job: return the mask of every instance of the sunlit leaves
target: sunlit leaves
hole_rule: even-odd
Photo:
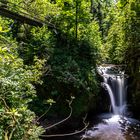
[[[46,103],[44,100],[45,103],[50,105],[50,106],[55,103],[57,103],[52,99],[48,99],[47,101],[46,99]]]
[[[41,76],[42,70],[42,66],[44,62],[45,61],[42,62],[36,58],[35,59],[35,65],[33,66],[27,67],[29,66],[24,66],[23,61],[23,60],[19,58],[15,48],[17,48],[16,43],[10,42],[10,40],[4,38],[6,37],[0,36],[0,43],[1,41],[0,50],[0,113],[1,119],[0,117],[1,135],[3,140],[5,136],[8,140],[11,136],[12,139],[22,139],[26,136],[26,139],[38,139],[38,135],[42,132],[42,128],[36,126],[32,124],[32,122],[35,116],[33,112],[31,112],[28,108],[28,104],[26,103],[30,102],[35,95],[35,89],[32,83],[30,82],[39,82],[39,77]],[[25,134],[30,130],[32,130],[29,135]]]
[[[133,75],[139,75],[138,72],[138,65],[140,65],[138,59],[139,50],[140,46],[139,41],[140,43],[140,28],[139,11],[140,5],[138,4],[139,2],[135,0],[131,0],[123,1],[125,0],[120,0],[116,5],[115,11],[114,11],[116,14],[116,16],[114,16],[114,21],[113,19],[112,25],[109,30],[105,46],[109,53],[109,55],[108,60],[109,60],[114,63],[126,63],[128,67],[128,72],[134,76],[135,78],[138,77]]]

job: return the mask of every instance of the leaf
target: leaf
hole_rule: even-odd
[[[0,25],[0,33],[2,31],[2,27]]]
[[[0,32],[8,32],[9,30],[10,29],[5,30],[4,31],[1,25],[0,27]]]
[[[52,99],[49,99],[46,101],[43,102],[50,105],[52,105],[53,103],[57,103]]]
[[[5,110],[1,108],[0,111],[0,112],[4,112]]]

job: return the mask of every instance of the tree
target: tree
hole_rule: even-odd
[[[106,45],[106,49],[108,49],[109,54],[109,58],[111,62],[119,64],[126,64],[127,66],[126,71],[127,69],[127,72],[132,79],[130,85],[130,86],[134,88],[130,88],[128,92],[133,93],[132,101],[135,109],[137,110],[137,108],[139,105],[137,101],[138,98],[139,100],[140,95],[139,90],[140,80],[139,82],[140,73],[139,69],[140,63],[139,59],[140,49],[139,51],[140,46],[139,41],[140,43],[140,22],[139,18],[140,6],[138,1],[134,0],[135,1],[131,0],[123,1],[125,0],[121,0],[116,3],[115,10],[116,15],[114,19],[111,27],[110,27],[107,39]]]

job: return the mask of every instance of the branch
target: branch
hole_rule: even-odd
[[[37,119],[35,122],[35,123],[39,121],[42,117],[48,113],[52,106],[50,105],[46,111],[45,113],[44,113],[38,118]]]
[[[8,112],[9,111],[10,113],[10,108],[7,104],[4,98],[0,97],[0,98],[3,102]],[[12,112],[11,116],[14,122],[18,124],[19,124],[19,123],[16,118],[14,114]]]
[[[70,100],[72,101],[67,100],[67,101],[69,104],[70,112],[69,116],[59,122],[56,123],[52,125],[45,128],[46,130],[58,125],[64,122],[70,118],[72,114],[72,109],[71,105],[73,101],[73,99]]]
[[[10,127],[14,127],[16,122],[18,125],[19,123],[16,119],[15,115],[13,113],[11,116],[14,122],[13,126],[10,125],[10,126],[7,127],[5,133],[4,131],[5,135],[4,136],[5,140],[11,140],[14,132],[16,128],[16,127],[12,129],[11,133],[9,134],[8,132],[8,128]],[[6,110],[10,112],[10,108],[7,104],[4,98],[0,97],[0,98],[3,102],[5,106],[5,108],[8,109]],[[8,138],[8,133],[9,135],[9,136]]]
[[[16,128],[13,128],[13,129],[10,134],[9,136],[9,140],[11,140],[14,132]]]
[[[7,110],[10,111],[10,109],[5,100],[5,98],[4,100],[1,96],[0,98],[3,102]]]
[[[85,126],[84,125],[84,129],[83,127],[82,129],[78,131],[77,130],[74,132],[65,134],[61,134],[47,135],[41,135],[41,137],[61,137],[70,136],[81,133],[82,132],[87,129],[87,128],[89,125],[89,123],[86,123],[85,120],[87,116],[87,113],[83,119],[83,122]]]

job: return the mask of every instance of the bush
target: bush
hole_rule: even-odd
[[[26,139],[31,140],[35,139],[35,140],[39,139],[39,135],[43,132],[43,128],[42,128],[38,126],[33,122],[35,118],[35,114],[28,109],[28,104],[32,99],[35,95],[36,91],[35,92],[35,88],[32,83],[39,81],[39,78],[41,74],[41,69],[43,62],[44,61],[39,61],[36,59],[35,65],[30,67],[24,65],[22,59],[19,58],[17,53],[16,51],[17,47],[16,43],[11,41],[12,40],[6,40],[4,36],[0,36],[0,87],[0,139],[10,140],[19,140]]]

